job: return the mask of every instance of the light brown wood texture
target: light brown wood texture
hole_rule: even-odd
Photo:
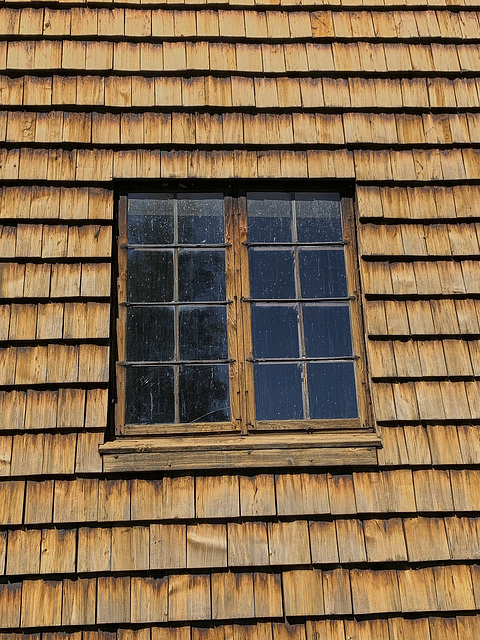
[[[114,147],[121,145],[199,145],[213,147],[221,145],[256,145],[291,147],[300,144],[312,146],[355,144],[365,144],[376,138],[384,145],[394,146],[407,144],[431,146],[453,144],[466,144],[478,142],[474,129],[478,124],[477,114],[468,112],[461,115],[432,115],[427,119],[424,114],[409,116],[408,125],[410,131],[408,136],[405,131],[407,124],[400,116],[371,113],[361,114],[354,112],[347,114],[306,114],[296,111],[279,116],[274,114],[262,114],[255,115],[239,112],[220,114],[191,114],[152,112],[141,114],[120,113],[109,117],[97,115],[94,122],[91,114],[53,111],[44,117],[59,120],[63,127],[46,127],[45,133],[39,134],[45,123],[37,119],[32,122],[31,111],[5,111],[6,127],[6,141],[57,143],[64,141],[71,143],[109,144]],[[186,99],[189,107],[204,107],[204,101]],[[81,115],[85,124],[81,129],[74,125]],[[32,139],[23,140],[21,134],[27,130]],[[438,135],[432,137],[430,132],[438,128]],[[251,106],[279,106],[255,104]],[[188,134],[184,128],[188,121]],[[381,133],[381,138],[377,133],[377,128]]]
[[[205,438],[188,441],[182,445],[180,436],[172,441],[172,446],[168,447],[168,440],[155,438],[139,442],[133,439],[119,440],[99,446],[103,459],[104,469],[109,472],[144,470],[149,471],[161,469],[168,470],[253,468],[265,463],[268,467],[303,466],[320,467],[331,466],[339,463],[349,465],[354,464],[370,466],[377,463],[376,447],[380,446],[380,440],[376,434],[353,433],[347,436],[340,432],[325,437],[317,436],[302,441],[301,435],[292,440],[288,438],[281,440],[281,436],[276,434],[273,442],[267,438],[263,442],[256,440],[256,436],[246,436],[248,442],[234,440],[235,436],[218,440],[216,445]],[[202,452],[208,452],[208,459],[201,456]]]
[[[197,69],[205,68],[205,63],[202,59],[202,48],[190,49],[190,60],[186,54],[186,41],[161,43],[119,42],[88,43],[84,40],[71,40],[14,41],[7,42],[6,58],[2,65],[4,70],[30,70],[34,68],[62,70],[105,70],[137,72],[142,70],[163,71]],[[210,69],[215,71],[262,72],[264,63],[278,46],[284,55],[285,71],[357,71],[368,49],[366,42],[321,44],[311,42],[308,47],[303,43],[287,42],[281,45],[240,43],[234,44],[223,42],[213,43],[205,42],[210,60]],[[395,71],[400,69],[442,72],[459,72],[461,63],[463,70],[478,71],[478,49],[476,44],[455,45],[383,43],[369,43],[374,55],[381,57],[384,71]],[[408,60],[403,57],[407,51],[410,55]]]
[[[22,594],[21,625],[26,627],[32,619],[38,619],[38,627],[58,627],[63,621],[55,612],[56,600],[64,599],[63,620],[82,619],[80,605],[84,606],[96,596],[98,600],[97,623],[121,617],[123,623],[166,622],[167,617],[199,622],[205,619],[225,619],[225,607],[234,591],[243,595],[229,611],[233,619],[254,617],[254,591],[260,583],[252,580],[252,574],[214,573],[210,577],[175,574],[167,578],[119,577],[80,580],[76,584],[67,579],[60,581],[34,580],[8,584],[1,592],[1,603],[11,602],[20,588]],[[436,610],[437,603],[447,612],[451,606],[468,611],[476,606],[472,595],[469,599],[467,587],[471,580],[470,568],[461,564],[448,568],[442,567],[392,572],[354,569],[345,573],[345,579],[352,584],[353,612],[370,614]],[[323,596],[329,601],[336,588],[329,575],[315,569],[283,572],[282,577],[285,610],[294,615],[309,615],[308,611],[322,609]],[[428,576],[435,578],[436,591],[424,592],[416,596],[407,588],[422,585]],[[139,607],[137,603],[142,593],[148,598],[148,606]],[[35,594],[41,594],[45,606],[41,610]],[[5,625],[7,629],[16,626],[13,615]],[[372,590],[367,588],[373,584],[383,584],[383,589]],[[271,616],[275,609],[263,613],[258,617]],[[449,581],[458,587],[456,591],[451,591]],[[124,606],[130,602],[136,603],[131,609]],[[213,588],[213,599],[210,598],[210,581]],[[86,620],[94,621],[91,614]]]
[[[451,11],[392,11],[387,18],[383,13],[376,11],[352,11],[353,4],[342,3],[348,11],[294,11],[288,17],[277,10],[272,10],[267,13],[250,10],[242,10],[225,6],[221,11],[207,11],[201,7],[202,3],[193,3],[192,9],[181,12],[165,9],[163,11],[133,8],[117,8],[110,14],[100,9],[74,8],[70,11],[50,9],[36,9],[28,10],[2,9],[0,16],[4,24],[0,35],[89,36],[173,37],[218,36],[241,38],[300,38],[305,39],[320,38],[414,38],[475,38],[478,16],[464,11],[452,15]],[[284,5],[300,4],[288,2]],[[310,3],[303,3],[306,9]]]
[[[207,640],[476,640],[480,635],[479,513],[480,509],[480,298],[479,7],[468,0],[401,4],[303,1],[194,3],[31,3],[23,1],[0,6],[0,537],[0,629],[7,640]],[[269,189],[294,179],[293,188],[337,190],[346,185],[354,197],[365,359],[382,448],[354,450],[350,432],[326,451],[278,433],[276,448],[260,433],[246,446],[221,434],[201,451],[191,443],[163,443],[170,453],[162,458],[149,439],[110,441],[112,396],[111,349],[117,220],[117,187],[133,184],[148,192],[191,180],[200,188],[211,180]],[[134,448],[127,473],[114,456],[127,446]]]
[[[3,152],[0,177],[5,180],[58,180],[59,165],[65,168],[64,175],[66,179],[82,182],[98,179],[102,181],[123,178],[148,178],[159,173],[158,166],[160,161],[161,177],[171,178],[172,174],[181,178],[227,178],[232,171],[241,178],[265,177],[273,175],[270,170],[265,171],[264,164],[265,159],[263,152],[255,150],[252,159],[255,166],[248,168],[234,151],[214,151],[208,156],[199,151],[183,151],[163,152],[148,150],[131,151],[91,150],[57,151],[58,164],[53,163],[48,153],[42,149],[16,149]],[[436,151],[431,149],[407,151],[370,151],[356,150],[354,154],[350,151],[339,149],[330,152],[312,149],[308,154],[304,151],[293,151],[281,155],[281,178],[357,178],[362,181],[369,179],[375,166],[383,168],[379,178],[383,180],[402,180],[423,181],[467,179],[472,180],[478,179],[478,151],[474,149],[446,149],[441,158]],[[200,171],[195,168],[202,164]],[[22,172],[17,169],[21,164]]]
[[[200,504],[195,511],[193,501],[194,484],[179,482],[169,486],[157,487],[155,481],[145,481],[141,496],[128,482],[116,487],[111,481],[85,478],[59,480],[54,483],[50,480],[37,480],[25,481],[3,479],[0,483],[2,499],[1,525],[24,523],[52,523],[52,497],[55,492],[55,508],[53,512],[53,522],[101,522],[110,524],[120,521],[144,521],[147,507],[143,501],[148,497],[154,499],[155,509],[149,516],[152,521],[200,518],[219,519],[238,518],[238,514],[226,503],[220,503],[215,512],[207,516]],[[476,511],[480,498],[475,488],[479,478],[478,469],[461,470],[419,469],[412,472],[409,468],[329,477],[330,506],[327,513],[323,509],[314,514],[317,520],[330,514],[344,517],[354,514],[411,514],[426,511],[440,512],[453,510],[452,498],[456,509],[462,511]],[[109,495],[115,491],[116,503],[106,511],[98,500],[98,496]],[[273,515],[270,505],[266,504],[264,509],[260,507],[255,515],[259,518]],[[294,510],[282,511],[282,516],[298,516]],[[144,507],[140,511],[138,503],[139,498]],[[343,504],[340,500],[340,491],[344,493]],[[21,515],[25,499],[25,516]],[[34,505],[40,502],[37,513]],[[281,500],[281,495],[277,494],[276,499]]]
[[[124,107],[136,106],[149,107],[154,105],[162,107],[181,106],[183,93],[185,104],[203,106],[214,106],[301,107],[356,107],[403,108],[454,107],[471,108],[477,106],[478,97],[475,78],[461,77],[452,79],[443,77],[430,79],[405,77],[400,79],[386,78],[302,78],[298,79],[285,77],[266,79],[261,76],[254,76],[254,83],[234,74],[227,78],[205,75],[196,82],[197,91],[193,95],[187,80],[168,76],[153,80],[143,76],[55,76],[51,78],[29,76],[12,78],[0,75],[4,105],[86,105]],[[262,50],[265,72],[283,72],[285,68],[281,49],[272,48]],[[92,114],[92,129],[103,123],[112,123],[114,129],[117,118]],[[408,129],[408,121],[399,116],[399,131]],[[198,92],[198,81],[204,86],[204,91]],[[247,91],[242,94],[239,90],[242,85]]]

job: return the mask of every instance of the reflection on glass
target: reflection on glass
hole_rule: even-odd
[[[225,261],[224,250],[194,250],[180,249],[179,254],[179,301],[216,301],[225,300],[226,293],[225,270]]]
[[[230,420],[229,396],[229,386],[228,365],[206,365],[190,366],[180,366],[180,391],[179,395],[180,405],[180,419],[181,423],[190,422],[218,422]]]
[[[248,230],[248,236],[249,242],[292,242],[292,210],[290,194],[286,193],[266,193],[256,192],[247,194]]]
[[[354,366],[353,362],[313,362],[307,364],[307,370],[310,410],[310,418],[315,419],[348,418],[354,418],[358,416],[355,382]]]
[[[256,417],[260,420],[293,419],[303,419],[302,387],[301,376],[302,369],[300,364],[262,364],[256,363],[254,367],[254,377],[256,408]]]
[[[298,305],[265,305],[253,304],[252,309],[252,333],[254,357],[259,358],[293,358],[299,356]]]
[[[180,360],[204,360],[227,359],[226,307],[217,307],[181,306],[180,311]]]
[[[249,253],[250,259],[250,288],[251,297],[260,299],[264,298],[281,299],[295,298],[294,261],[294,253],[291,249],[279,250],[250,249]]]
[[[126,424],[145,424],[170,423],[174,421],[174,382],[173,367],[165,366],[156,367],[148,366],[128,367],[126,371],[126,414],[125,418]]]
[[[127,300],[138,302],[163,302],[173,300],[173,254],[172,250],[158,251],[143,251],[128,249],[127,287]]]
[[[297,230],[298,242],[304,243],[319,242],[335,242],[342,241],[343,237],[339,194],[317,193],[295,193],[297,224]]]
[[[129,194],[128,207],[128,242],[132,244],[171,244],[173,240],[174,219],[173,215],[174,209],[174,202],[172,198],[172,194]]]
[[[341,297],[347,296],[347,285],[344,253],[343,248],[339,249],[325,249],[301,248],[299,251],[299,262],[300,270],[301,290],[303,298],[318,298]]]
[[[306,357],[335,357],[352,355],[352,347],[349,306],[345,304],[327,304],[323,305],[307,304],[303,306],[303,313],[306,351]]]
[[[131,361],[165,361],[172,360],[174,356],[174,314],[173,307],[128,307],[127,312],[127,329],[126,333],[127,359]]]
[[[203,243],[214,244],[224,243],[224,227],[223,194],[191,194],[180,194],[178,197],[178,242],[181,244],[199,244]]]

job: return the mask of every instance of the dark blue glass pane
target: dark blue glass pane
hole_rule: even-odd
[[[350,315],[348,303],[344,304],[303,305],[303,313],[306,353],[306,357],[335,357],[352,355],[352,346],[350,322]]]
[[[310,409],[310,418],[315,419],[350,418],[358,417],[354,369],[354,362],[331,362],[329,363],[308,363],[307,368],[307,373]]]
[[[343,237],[339,194],[295,193],[297,224],[297,234],[299,242],[334,242],[342,241]]]
[[[137,302],[163,302],[173,300],[173,251],[143,251],[128,249],[127,281],[127,300]]]
[[[178,216],[179,214],[178,241],[181,244],[199,244],[203,243],[214,244],[220,244],[224,242],[224,224],[223,201],[223,194],[191,194],[178,194]]]
[[[261,358],[293,358],[299,356],[298,305],[281,305],[277,304],[263,305],[253,304],[252,309],[252,332],[254,357]]]
[[[250,261],[250,279],[251,297],[262,299],[268,298],[277,299],[284,299],[295,298],[294,261],[294,254],[292,250],[276,250],[250,249],[249,253]]]
[[[129,194],[128,207],[128,242],[131,244],[170,244],[173,242],[174,218],[173,214],[174,208],[174,202],[172,194]]]
[[[256,406],[256,416],[258,420],[297,419],[303,419],[302,383],[301,379],[302,369],[301,364],[255,364],[254,369],[255,402]]]
[[[311,249],[301,248],[299,251],[299,258],[300,274],[302,297],[307,298],[318,298],[341,297],[347,296],[347,285],[344,253],[343,249]]]
[[[181,423],[192,422],[218,422],[230,420],[229,387],[228,365],[206,365],[190,366],[180,366],[180,419]]]
[[[227,345],[226,316],[226,307],[207,307],[194,306],[190,307],[180,307],[180,360],[195,360],[224,359],[228,358]]]
[[[292,242],[292,215],[291,196],[287,193],[247,193],[247,200],[248,224],[248,238],[250,242],[267,242],[271,243],[280,242]]]
[[[143,367],[127,367],[126,372],[126,424],[146,424],[169,423],[174,422],[174,382],[173,367],[167,366],[147,366]]]
[[[134,361],[163,361],[172,360],[174,356],[174,314],[173,307],[128,307],[127,312],[127,329],[126,333],[127,351],[127,360]]]
[[[184,249],[179,251],[179,300],[192,302],[199,301],[218,301],[225,300],[225,261],[224,250],[188,250]]]

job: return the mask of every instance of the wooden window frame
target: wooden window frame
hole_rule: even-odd
[[[282,452],[272,466],[277,466],[287,450],[309,451],[307,465],[332,464],[332,460],[360,460],[361,464],[376,464],[376,447],[380,446],[371,408],[363,328],[355,216],[352,197],[337,185],[314,185],[306,182],[280,185],[265,184],[260,181],[228,189],[225,184],[210,181],[202,184],[194,183],[183,189],[177,184],[162,185],[161,190],[154,184],[122,190],[118,200],[118,277],[117,281],[118,309],[116,332],[117,347],[115,429],[116,439],[101,448],[106,463],[110,462],[112,470],[128,470],[125,465],[150,470],[160,468],[224,468],[230,466],[252,466],[262,464],[252,452],[241,463],[239,457],[224,455],[226,451],[239,452],[247,447],[261,453],[265,464],[265,451]],[[164,192],[221,192],[224,196],[228,359],[230,363],[230,395],[231,423],[186,423],[139,425],[125,425],[126,296],[128,192]],[[293,192],[334,192],[340,194],[352,335],[359,418],[285,420],[256,420],[253,375],[250,288],[248,266],[249,262],[247,238],[247,191]],[[200,451],[220,451],[222,462],[207,461]],[[182,447],[197,452],[198,458],[187,456],[189,463],[182,463]],[[310,444],[317,450],[324,449],[321,460],[312,454]],[[363,455],[348,455],[357,450]],[[296,466],[305,456],[300,455]],[[150,463],[144,464],[150,454]],[[348,447],[351,451],[345,456]]]

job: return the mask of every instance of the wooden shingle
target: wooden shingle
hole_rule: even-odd
[[[285,612],[286,616],[313,615],[323,612],[323,597],[322,574],[320,570],[312,569],[308,571],[302,570],[295,570],[283,573],[282,577],[283,585],[283,593]]]
[[[359,614],[366,613],[397,612],[401,611],[401,607],[400,592],[396,572],[391,570],[377,571],[362,570],[352,569],[350,573],[352,591],[353,609],[354,613]]]

